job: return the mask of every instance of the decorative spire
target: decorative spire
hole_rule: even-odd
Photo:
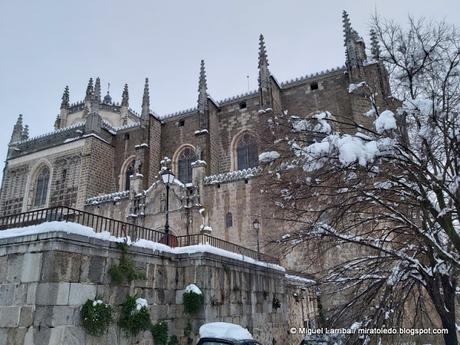
[[[207,109],[207,82],[206,77],[205,64],[204,60],[201,60],[200,72],[199,79],[199,86],[198,90],[199,94],[198,99],[198,109],[199,113],[204,113]]]
[[[90,78],[87,87],[86,92],[85,101],[90,101],[92,98],[94,90],[93,85],[93,80],[94,79]]]
[[[96,79],[94,90],[94,101],[98,104],[102,103],[101,102],[101,88],[100,79],[98,76]]]
[[[344,35],[344,43],[345,47],[347,44],[347,40],[351,37],[352,31],[351,23],[349,17],[348,13],[344,10],[343,9],[342,18],[343,27]]]
[[[22,136],[22,140],[27,140],[29,137],[29,126],[27,125],[25,125],[23,129]]]
[[[128,84],[125,84],[124,87],[122,95],[122,100],[121,105],[124,106],[128,107],[129,105],[129,97],[128,88]]]
[[[362,66],[366,58],[365,45],[363,39],[359,35],[353,28],[350,21],[348,13],[344,10],[342,15],[342,19],[344,35],[344,45],[346,48],[346,64],[349,68]]]
[[[269,64],[267,56],[265,44],[264,40],[264,36],[260,33],[259,40],[259,53],[258,62],[259,76],[258,80],[259,84],[259,87],[263,89],[268,89],[270,85],[270,73],[268,68]]]
[[[380,46],[378,38],[376,33],[375,30],[371,29],[370,31],[371,45],[371,52],[373,59],[378,60],[379,60],[381,51],[380,50]]]
[[[70,105],[69,100],[69,88],[67,85],[64,90],[63,97],[62,95],[61,109],[68,109]]]
[[[144,119],[148,119],[149,113],[150,104],[149,89],[149,83],[148,78],[145,78],[145,82],[143,95],[142,104],[142,108],[141,117]]]
[[[15,125],[14,125],[12,134],[11,138],[10,143],[13,142],[21,141],[22,140],[23,130],[24,130],[23,125],[23,118],[22,114],[19,114],[18,118]]]

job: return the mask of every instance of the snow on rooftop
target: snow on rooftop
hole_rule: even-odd
[[[200,327],[199,332],[200,338],[212,338],[231,339],[238,340],[253,339],[251,333],[245,328],[239,325],[230,323],[222,322],[212,322],[204,324]]]
[[[54,131],[46,133],[33,137],[23,140],[14,142],[11,144],[17,145],[22,144],[50,136],[60,133],[77,129],[79,127],[80,127],[84,126],[84,122],[77,122],[77,123],[70,125],[70,126],[54,130]]]
[[[209,253],[225,257],[284,272],[285,268],[279,265],[261,261],[252,258],[244,255],[231,252],[220,248],[214,247],[207,243],[182,247],[172,248],[164,244],[159,243],[143,239],[131,242],[130,238],[120,237],[116,237],[107,232],[96,233],[92,228],[75,223],[67,222],[60,222],[54,221],[21,228],[8,229],[0,231],[0,240],[10,238],[24,236],[35,235],[53,232],[62,232],[70,234],[74,234],[92,238],[114,242],[127,242],[132,246],[149,249],[155,252],[163,253],[182,254]]]

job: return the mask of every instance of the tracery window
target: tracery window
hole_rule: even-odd
[[[256,139],[254,136],[248,133],[244,133],[238,141],[236,149],[237,157],[237,170],[241,170],[250,168],[258,166],[258,147]]]
[[[178,178],[181,182],[186,183],[191,183],[192,181],[192,167],[191,163],[195,161],[196,161],[196,157],[195,153],[193,149],[189,147],[188,147],[184,149],[183,149],[179,156],[178,161]]]
[[[46,203],[47,198],[48,194],[48,188],[50,176],[50,172],[48,167],[45,166],[41,168],[40,172],[37,177],[35,187],[36,185],[35,190],[34,201],[33,203],[34,207],[40,207],[45,205]]]

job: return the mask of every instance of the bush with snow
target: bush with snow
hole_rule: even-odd
[[[188,314],[193,315],[198,313],[202,307],[204,301],[204,297],[202,291],[194,284],[189,284],[185,289],[183,296],[184,311]]]
[[[82,307],[80,312],[80,316],[81,324],[87,333],[93,336],[102,336],[107,330],[109,326],[113,319],[112,314],[112,307],[108,304],[104,303],[100,298],[96,297],[95,300],[88,299]]]
[[[135,295],[128,295],[125,301],[121,306],[120,316],[118,323],[121,329],[124,330],[125,334],[129,336],[135,336],[142,331],[150,330],[151,326],[150,313],[148,308],[148,304],[146,300]]]

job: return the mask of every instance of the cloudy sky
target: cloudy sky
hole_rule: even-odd
[[[460,1],[456,0],[352,0],[326,0],[322,1],[292,0],[171,0],[167,1],[145,0],[83,0],[77,1],[55,0],[0,0],[0,112],[1,116],[0,139],[0,157],[4,160],[13,125],[19,113],[23,114],[32,136],[51,131],[59,108],[61,95],[65,85],[69,85],[71,102],[82,100],[89,77],[100,76],[104,90],[110,81],[113,101],[120,101],[123,83],[128,82],[130,93],[130,107],[139,111],[144,77],[149,77],[151,86],[151,109],[162,115],[195,106],[197,97],[197,83],[200,59],[206,59],[209,93],[216,100],[248,91],[248,74],[250,90],[256,87],[258,36],[260,32],[265,35],[271,72],[281,81],[344,64],[344,54],[341,23],[341,13],[344,8],[348,11],[354,27],[367,39],[370,17],[376,10],[381,16],[404,22],[409,14],[447,21],[460,26]]]

